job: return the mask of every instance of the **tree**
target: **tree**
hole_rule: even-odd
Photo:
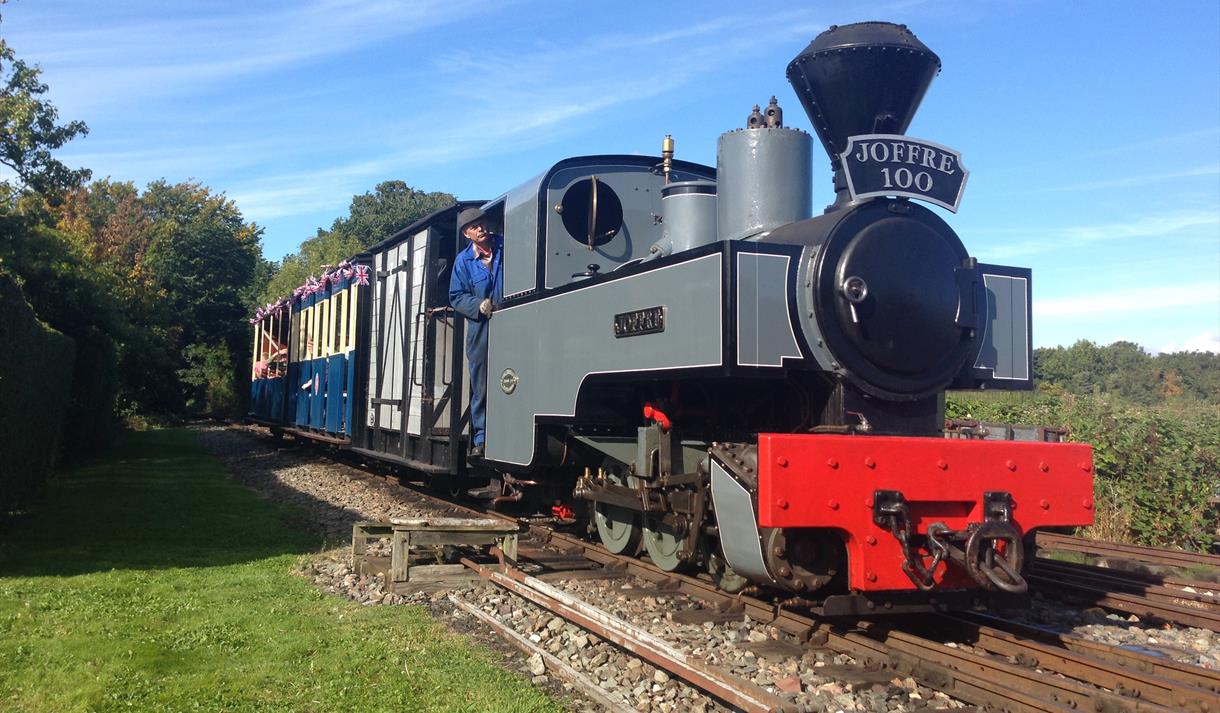
[[[133,182],[113,182],[107,178],[66,192],[62,201],[54,210],[58,228],[74,237],[84,246],[93,260],[105,262],[119,275],[125,279],[133,279],[138,277],[150,237],[151,222],[140,201],[139,192]]]
[[[295,288],[303,284],[310,275],[316,276],[320,274],[322,265],[335,265],[363,249],[362,245],[355,240],[340,233],[318,230],[318,234],[302,243],[297,253],[286,256],[277,267],[273,276],[266,282],[259,303],[269,303],[291,294]]]
[[[1092,394],[1117,396],[1137,404],[1150,405],[1170,399],[1180,399],[1216,402],[1220,391],[1220,355],[1199,352],[1150,355],[1139,345],[1126,341],[1120,341],[1103,347],[1082,339],[1070,347],[1039,348],[1035,353],[1035,374],[1040,382],[1057,384],[1073,393],[1085,395]]]
[[[87,134],[88,128],[79,120],[60,125],[56,108],[43,97],[49,88],[39,80],[40,71],[17,59],[11,47],[0,37],[0,164],[16,173],[16,183],[0,180],[0,272],[12,277],[39,318],[74,341],[76,356],[71,374],[58,375],[71,383],[71,404],[63,441],[79,453],[104,444],[110,428],[116,381],[116,342],[129,326],[110,289],[114,286],[106,274],[95,273],[89,258],[71,236],[55,228],[46,207],[59,201],[64,191],[77,186],[90,175],[87,169],[71,170],[51,154],[73,138]]]
[[[199,183],[168,184],[162,180],[149,185],[141,200],[152,226],[146,260],[154,284],[163,291],[182,324],[186,343],[207,342],[226,339],[236,332],[246,333],[242,321],[248,307],[242,300],[243,292],[254,276],[260,253],[261,228],[245,222],[236,205],[222,194],[215,194]]]
[[[52,152],[77,136],[87,135],[89,129],[83,121],[71,121],[66,124],[58,124],[58,110],[42,96],[48,91],[48,86],[39,80],[40,70],[16,58],[14,50],[0,37],[0,163],[12,169],[25,187],[53,202],[65,191],[79,185],[90,177],[89,169],[70,169],[52,156]],[[11,193],[14,188],[6,184],[5,188]]]
[[[349,207],[349,215],[334,222],[330,231],[355,240],[363,248],[369,247],[391,236],[419,219],[456,202],[455,196],[441,192],[426,193],[410,187],[400,180],[392,180],[379,183],[372,192],[354,196]]]
[[[116,343],[130,333],[130,326],[114,294],[114,285],[108,273],[96,270],[88,258],[69,236],[44,224],[22,220],[21,216],[4,216],[0,222],[18,231],[12,240],[0,240],[0,272],[13,276],[39,318],[76,342],[76,357],[72,374],[60,375],[71,382],[72,401],[64,431],[64,444],[71,449],[67,454],[88,452],[106,443],[111,429],[114,399],[118,384]]]
[[[140,200],[152,228],[145,260],[152,288],[156,290],[178,327],[177,343],[183,348],[200,347],[224,348],[189,366],[180,360],[177,373],[188,378],[187,400],[194,408],[216,412],[232,402],[231,393],[241,393],[234,385],[245,376],[249,347],[246,321],[252,284],[262,269],[260,242],[262,229],[254,224],[247,224],[233,202],[197,183],[169,184],[162,180],[150,184]],[[196,368],[201,364],[214,372],[224,360],[229,360],[224,378],[214,373],[200,379]],[[197,349],[175,353],[202,353]],[[226,388],[212,388],[223,382]]]

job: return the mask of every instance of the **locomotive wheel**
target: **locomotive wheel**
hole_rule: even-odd
[[[841,568],[842,546],[837,537],[829,531],[806,528],[766,528],[763,532],[764,556],[767,566],[771,573],[785,588],[798,593],[814,592],[829,583]]]
[[[674,571],[684,564],[685,560],[680,556],[683,536],[674,532],[665,525],[662,518],[655,516],[644,516],[643,544],[653,564],[665,571]]]
[[[599,538],[609,551],[615,554],[638,555],[641,549],[642,531],[640,524],[640,514],[627,508],[597,502],[594,508],[594,518]],[[623,478],[616,473],[609,473],[607,479],[617,485],[623,485]]]

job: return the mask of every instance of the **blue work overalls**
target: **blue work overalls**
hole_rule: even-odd
[[[465,345],[470,377],[470,414],[473,445],[484,443],[486,412],[486,366],[488,350],[489,319],[479,312],[480,303],[489,297],[497,306],[502,298],[502,265],[503,237],[493,234],[492,260],[489,268],[479,259],[472,244],[461,250],[456,259],[452,273],[449,294],[450,305],[467,319]]]

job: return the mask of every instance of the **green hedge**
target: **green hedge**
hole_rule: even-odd
[[[1107,540],[1208,551],[1214,541],[1218,523],[1216,510],[1209,505],[1209,499],[1217,495],[1220,481],[1220,406],[1187,401],[1147,407],[1102,396],[1078,396],[1051,385],[1030,394],[991,394],[952,393],[947,400],[947,417],[1037,425],[1058,425],[1070,428],[1070,440],[1093,445],[1095,469],[1096,524],[1084,534]]]
[[[17,283],[0,274],[0,455],[0,516],[20,508],[41,492],[55,465],[61,435],[69,407],[76,348],[72,339],[43,325],[26,302]]]

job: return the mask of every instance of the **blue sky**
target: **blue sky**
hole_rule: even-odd
[[[58,153],[64,161],[119,180],[197,180],[232,197],[246,216],[265,228],[264,253],[276,260],[346,211],[350,198],[389,178],[471,199],[494,197],[566,156],[599,153],[657,153],[662,135],[673,133],[682,159],[714,164],[716,136],[742,125],[752,106],[777,94],[789,125],[811,129],[783,75],[787,62],[826,26],[870,19],[904,22],[942,58],[942,67],[908,133],[958,149],[971,174],[958,215],[943,214],[979,260],[1033,267],[1036,346],[1130,339],[1153,351],[1193,348],[1220,351],[1220,3],[1213,0],[1128,1],[996,0],[766,3],[752,8],[740,2],[639,3],[297,0],[293,2],[16,2],[3,6],[0,30],[22,59],[40,65],[62,117],[87,121],[92,133]],[[828,165],[815,149],[815,206],[830,201]]]

